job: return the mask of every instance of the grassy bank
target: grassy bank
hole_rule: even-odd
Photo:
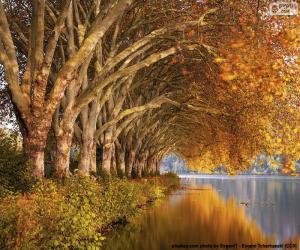
[[[111,228],[118,222],[125,221],[130,217],[138,213],[141,207],[150,202],[161,197],[174,188],[179,185],[179,179],[174,174],[169,174],[158,177],[140,180],[112,179],[107,181],[81,177],[73,177],[68,179],[63,182],[48,180],[37,184],[27,192],[20,194],[12,192],[6,193],[0,200],[0,249],[101,249],[101,245],[105,237],[105,232]]]

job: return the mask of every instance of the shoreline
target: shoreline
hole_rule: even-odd
[[[295,180],[299,179],[300,181],[300,177],[275,175],[237,175],[233,176],[227,175],[208,175],[200,174],[202,175],[188,174],[184,174],[182,175],[178,175],[180,179],[249,179],[253,178],[258,179],[276,179]]]

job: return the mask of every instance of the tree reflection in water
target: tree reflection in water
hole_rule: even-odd
[[[216,190],[203,188],[205,190],[195,190],[179,191],[153,208],[149,209],[145,214],[140,217],[135,219],[134,223],[128,225],[122,230],[114,235],[108,242],[106,249],[139,250],[160,250],[171,249],[173,244],[244,244],[254,244],[258,243],[267,244],[274,244],[274,239],[264,235],[261,230],[254,221],[246,217],[243,207],[237,204],[233,197],[227,201],[220,197]]]

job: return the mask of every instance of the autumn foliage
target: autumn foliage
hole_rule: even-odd
[[[194,64],[189,67],[193,73],[190,94],[196,105],[206,107],[208,113],[204,115],[200,110],[193,114],[185,112],[178,122],[183,125],[186,120],[194,120],[193,124],[189,127],[191,131],[187,131],[182,127],[182,131],[186,139],[178,142],[178,149],[194,168],[209,172],[219,165],[226,167],[232,174],[250,166],[255,157],[263,152],[272,155],[282,155],[283,173],[291,174],[295,171],[294,161],[300,158],[299,129],[299,57],[299,18],[295,16],[274,16],[267,20],[260,19],[256,4],[239,1],[224,1],[210,20],[214,28],[210,35],[213,55],[206,54],[203,64]],[[180,133],[178,128],[175,132]],[[214,109],[209,111],[209,107]]]
[[[25,153],[32,168],[32,175],[42,179],[47,172],[48,162],[54,175],[59,178],[68,177],[75,173],[86,175],[103,173],[130,177],[139,177],[157,174],[160,160],[173,150],[188,160],[190,167],[210,171],[221,164],[232,173],[248,168],[258,154],[281,155],[284,174],[295,174],[294,161],[300,158],[299,105],[299,17],[292,16],[261,16],[261,10],[267,6],[259,1],[214,0],[210,1],[165,1],[153,0],[145,2],[132,0],[108,1],[51,1],[41,0],[34,4],[29,1],[10,0],[0,5],[1,14],[0,27],[3,32],[0,42],[1,77],[5,83],[5,101],[15,115],[23,141]],[[71,158],[73,150],[78,150],[78,159]],[[74,161],[78,163],[75,167],[69,164]],[[45,155],[48,149],[50,157]]]

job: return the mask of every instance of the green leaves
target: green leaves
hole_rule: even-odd
[[[25,163],[26,159],[22,151],[21,144],[21,140],[19,136],[11,131],[2,129],[0,127],[0,197],[5,195],[3,190],[10,191],[24,191],[28,190],[33,182],[30,177],[28,169]]]

